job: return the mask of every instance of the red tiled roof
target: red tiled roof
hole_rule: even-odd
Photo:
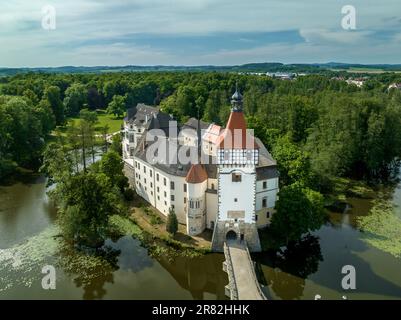
[[[202,139],[213,144],[218,144],[220,141],[221,137],[220,133],[221,131],[221,127],[215,124],[211,124],[205,133]]]
[[[207,173],[204,167],[200,164],[193,164],[190,169],[186,177],[186,182],[189,183],[195,184],[204,182],[208,177]]]
[[[229,118],[226,128],[222,133],[222,138],[220,142],[219,148],[224,149],[258,149],[259,147],[255,141],[254,137],[246,133],[247,128],[245,119],[244,115],[242,111],[232,111]]]

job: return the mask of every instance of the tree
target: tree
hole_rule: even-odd
[[[308,153],[304,151],[301,151],[299,147],[295,144],[291,142],[288,135],[282,137],[277,140],[273,148],[272,152],[277,162],[278,169],[280,173],[280,183],[283,185],[288,185],[298,181],[305,185],[309,185],[310,175],[310,161]]]
[[[110,128],[109,125],[106,124],[106,125],[99,127],[99,130],[102,136],[104,143],[104,151],[107,152],[108,150],[108,145],[107,136]]]
[[[29,89],[28,89],[23,92],[23,96],[27,98],[32,104],[33,105],[37,105],[39,101],[39,99],[35,93],[35,92]]]
[[[99,162],[99,168],[100,172],[106,175],[110,180],[112,184],[118,186],[122,193],[127,186],[128,188],[128,180],[123,173],[124,165],[120,155],[114,151],[110,150],[110,151],[104,154]]]
[[[37,117],[40,121],[41,125],[41,129],[43,136],[47,135],[55,128],[56,124],[56,120],[51,108],[49,102],[45,100],[41,100],[33,109],[32,111]]]
[[[16,162],[18,165],[33,168],[39,165],[40,156],[44,146],[44,140],[46,133],[43,132],[43,127],[41,114],[35,111],[31,105],[24,99],[20,97],[4,97],[0,103],[0,123],[3,127],[0,130],[5,132],[0,138],[0,155],[3,154],[9,159]]]
[[[79,83],[74,83],[66,90],[65,95],[64,103],[66,114],[69,116],[74,116],[78,115],[79,111],[83,108],[87,102],[87,93],[86,89],[84,85]]]
[[[112,100],[109,104],[107,108],[107,112],[116,116],[116,117],[120,117],[123,116],[126,109],[125,104],[125,97],[118,95],[114,95],[116,96],[113,96]]]
[[[225,104],[225,100],[223,96],[220,91],[216,90],[212,90],[214,91],[211,91],[205,105],[205,109],[203,115],[203,120],[207,122],[212,122],[217,124],[221,124],[219,113],[220,107],[224,105]]]
[[[305,233],[316,230],[322,225],[325,219],[326,215],[324,207],[324,200],[321,194],[308,188],[303,187],[300,183],[295,183],[291,185],[283,187],[280,191],[278,200],[276,204],[276,213],[273,215],[271,223],[271,229],[278,239],[282,239],[287,244],[291,241],[298,241]]]
[[[88,138],[88,143],[91,151],[92,159],[92,163],[96,162],[95,161],[95,146],[96,142],[95,125],[98,121],[97,113],[93,111],[89,111],[88,109],[83,109],[79,112],[80,116],[81,122],[84,122],[83,126],[86,130],[86,134]]]
[[[43,163],[39,171],[46,173],[48,177],[48,184],[58,183],[62,183],[70,177],[72,176],[74,163],[72,160],[72,156],[70,152],[64,146],[60,144],[55,142],[50,142],[47,146],[43,153]]]
[[[42,101],[43,100],[45,100],[49,103],[56,120],[56,124],[59,125],[63,123],[64,121],[64,107],[61,98],[60,90],[59,87],[55,86],[50,86],[45,89],[45,90]]]
[[[173,209],[171,208],[170,207],[169,213],[167,217],[166,227],[166,231],[173,235],[174,235],[177,233],[178,229],[178,220],[176,215]]]
[[[118,197],[114,191],[110,181],[104,174],[86,173],[78,173],[66,181],[57,191],[61,200],[60,207],[61,205],[60,220],[64,236],[70,241],[92,247],[98,247],[102,245],[105,235],[107,229],[109,216],[120,213],[120,205]]]
[[[119,134],[117,134],[112,137],[112,142],[110,148],[112,150],[116,152],[121,156],[122,154],[122,142],[121,135]]]

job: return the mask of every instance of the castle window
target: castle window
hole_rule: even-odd
[[[159,181],[159,174],[157,172],[156,176],[156,180]]]
[[[251,161],[253,157],[252,156],[252,151],[248,151],[246,157],[247,160],[250,161]]]
[[[167,194],[165,190],[164,193],[164,197],[167,197]]]
[[[224,160],[227,161],[229,160],[229,155],[230,157],[229,151],[226,151],[224,154]]]
[[[146,178],[144,178],[144,182],[146,185],[147,180],[146,182]]]
[[[150,176],[151,178],[152,176],[153,171],[151,170],[149,170]]]
[[[170,184],[170,189],[173,190],[174,190],[175,186],[173,181],[171,181]]]
[[[175,206],[173,205],[171,207],[173,211],[175,208]]]
[[[150,186],[152,189],[153,187],[153,183],[151,181]]]
[[[256,213],[255,217],[255,221],[259,220],[258,219],[258,215]]]
[[[238,199],[236,198],[234,198],[234,202],[238,202]]]
[[[144,166],[143,168],[143,172],[146,173],[146,167]]]
[[[134,154],[134,148],[131,148],[130,151],[130,156],[133,156]]]
[[[157,191],[159,194],[160,189],[159,191],[159,187],[157,187]]]
[[[167,203],[168,202],[164,201],[164,204],[167,205]]]
[[[239,173],[232,173],[232,182],[241,182],[242,178],[241,174]]]
[[[265,180],[263,183],[263,189],[266,189],[267,187],[267,183]]]
[[[160,200],[160,196],[157,196],[157,199]]]
[[[187,184],[184,183],[183,185],[184,191],[185,192],[187,192]]]
[[[134,143],[134,135],[130,134],[132,135],[129,135],[129,141],[130,143]]]
[[[268,210],[266,213],[266,217],[269,218],[270,218],[270,212]]]
[[[265,208],[267,207],[267,198],[266,197],[262,199],[262,207]]]
[[[164,186],[166,186],[166,178],[163,179]]]
[[[151,191],[151,195],[153,196],[153,191]]]
[[[174,195],[171,195],[171,201],[174,201],[175,200]]]
[[[138,169],[140,169],[140,163],[138,163]]]
[[[184,204],[186,204],[187,200],[186,196],[185,198],[184,196]]]
[[[215,186],[212,182],[211,187],[212,188],[210,189],[215,190]]]

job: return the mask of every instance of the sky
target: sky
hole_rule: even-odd
[[[383,63],[401,63],[401,0],[395,0],[237,0],[0,0],[0,67],[29,67],[123,65],[232,65],[259,62],[310,63],[339,62],[372,64]],[[346,4],[355,7],[356,29],[347,30],[342,27],[343,14],[342,9]],[[49,5],[55,9],[55,29],[51,30],[42,27],[42,20],[49,21],[41,9]]]

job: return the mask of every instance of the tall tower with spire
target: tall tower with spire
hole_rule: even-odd
[[[217,251],[223,251],[223,245],[225,241],[246,241],[250,251],[256,252],[261,250],[260,242],[257,230],[255,212],[256,176],[256,169],[259,159],[259,148],[253,136],[248,133],[245,119],[243,111],[243,100],[237,86],[236,90],[232,97],[231,103],[232,107],[230,116],[225,129],[222,134],[218,150],[217,158],[218,172],[218,211],[212,243],[212,250]]]

